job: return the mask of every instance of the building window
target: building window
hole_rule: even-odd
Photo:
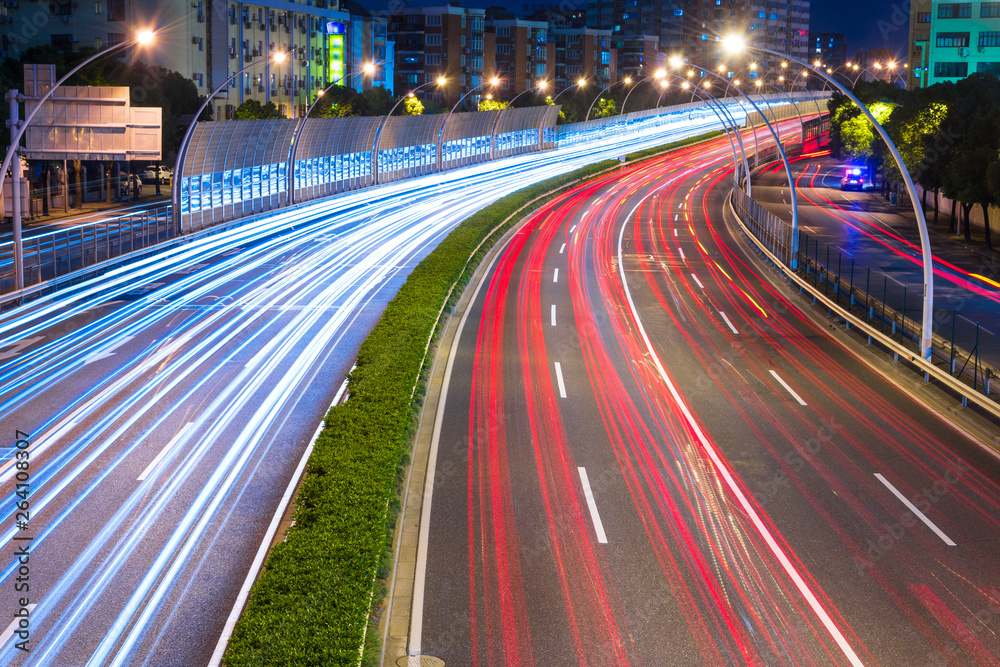
[[[979,33],[978,42],[978,47],[993,47],[1000,46],[1000,31],[983,31]]]
[[[931,23],[931,12],[919,12],[917,15],[917,23]]]
[[[441,54],[426,54],[425,59],[425,64],[429,66],[441,66],[442,58]]]
[[[981,18],[1000,18],[1000,2],[983,2],[981,5],[981,12],[980,14]]]
[[[965,47],[969,46],[970,33],[966,32],[962,33],[941,32],[936,34],[936,47]]]
[[[425,16],[425,26],[441,26],[442,22],[441,15],[434,14]]]
[[[97,0],[94,4],[94,13],[98,15],[103,14],[104,8],[103,2]]]
[[[104,42],[105,42],[104,38],[100,37],[95,37],[95,41],[94,42],[96,51],[97,50],[102,50],[104,47]]]
[[[977,72],[987,74],[991,74],[1000,77],[1000,62],[979,62],[977,65]]]
[[[510,55],[510,44],[496,44],[496,51],[497,55]]]
[[[107,21],[125,21],[125,0],[108,0],[107,5]]]
[[[968,72],[968,62],[935,62],[934,67],[934,77],[941,77],[952,78],[961,77],[966,77]]]
[[[971,9],[972,3],[943,3],[938,6],[937,18],[942,19],[967,18],[971,18]]]
[[[427,34],[426,37],[426,46],[434,46],[441,47],[441,34]]]
[[[496,37],[510,37],[510,26],[506,27],[496,27]]]

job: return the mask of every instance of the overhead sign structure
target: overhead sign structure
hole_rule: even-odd
[[[131,107],[128,87],[61,86],[44,104],[37,117],[25,134],[26,147],[20,152],[29,159],[44,160],[160,160],[162,155],[162,108]],[[57,80],[54,65],[37,65],[25,64],[24,69],[26,104],[28,113],[36,103],[29,98],[41,99]]]

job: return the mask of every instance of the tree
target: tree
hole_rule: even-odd
[[[326,90],[316,105],[313,116],[322,117],[334,117],[363,116],[370,115],[368,100],[354,89],[340,85],[334,85]]]
[[[610,117],[618,114],[617,106],[614,100],[603,98],[599,100],[593,115],[594,118],[601,118]]]
[[[424,108],[422,102],[414,97],[407,97],[402,106],[402,115],[411,115],[415,116],[423,114]]]
[[[392,106],[392,96],[383,86],[377,86],[364,91],[361,96],[366,100],[368,110],[371,115],[381,116],[387,114]]]
[[[235,112],[235,120],[252,120],[281,119],[285,117],[278,109],[274,102],[269,102],[265,105],[261,104],[258,100],[251,99],[244,102],[238,106]]]
[[[508,106],[508,102],[483,98],[479,103],[478,110],[483,111],[502,110]]]

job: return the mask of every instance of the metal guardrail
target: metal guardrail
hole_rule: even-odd
[[[53,280],[120,255],[142,249],[169,239],[175,235],[169,205],[149,211],[57,229],[26,237],[23,242],[24,252],[24,286],[30,286]],[[12,241],[0,245],[0,293],[14,292],[15,284]]]
[[[907,295],[905,285],[889,293],[889,276],[877,272],[873,291],[871,269],[864,271],[864,290],[856,279],[853,257],[848,267],[841,252],[834,256],[828,245],[821,251],[817,241],[800,232],[798,269],[794,271],[789,268],[791,230],[789,225],[766,210],[735,187],[727,199],[730,211],[744,233],[771,262],[790,280],[812,296],[814,303],[819,303],[865,334],[870,342],[877,341],[897,358],[901,355],[925,373],[925,380],[932,378],[962,398],[963,407],[971,400],[995,417],[1000,419],[1000,404],[991,397],[991,379],[998,371],[982,362],[980,351],[982,329],[974,323],[975,337],[970,344],[956,341],[956,313],[952,313],[952,335],[950,339],[938,334],[933,335],[931,360],[920,357],[919,343],[921,331],[919,294]],[[907,317],[908,297],[918,317]],[[773,230],[776,220],[786,227],[787,232]],[[877,294],[880,283],[882,295]]]

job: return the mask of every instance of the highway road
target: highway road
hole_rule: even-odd
[[[997,665],[1000,652],[1000,532],[1000,467],[996,456],[914,401],[845,350],[774,287],[723,223],[722,200],[730,186],[728,145],[720,140],[581,185],[530,217],[499,253],[478,287],[460,336],[442,418],[430,515],[424,600],[413,609],[423,626],[418,651],[456,665]]]
[[[520,157],[345,195],[268,217],[230,231],[199,235],[163,252],[0,314],[0,421],[4,429],[0,471],[0,665],[145,665],[191,667],[207,664],[276,507],[307,444],[351,366],[360,343],[413,265],[468,213],[522,186],[591,162],[705,131],[707,121],[674,128],[670,133],[623,136],[569,150]],[[20,650],[16,613],[28,614],[26,651]],[[23,432],[25,453],[15,443]]]
[[[799,200],[800,227],[808,236],[809,254],[825,264],[829,247],[831,268],[836,271],[839,265],[847,280],[850,267],[854,263],[854,282],[863,291],[869,282],[871,291],[879,301],[885,291],[889,305],[901,310],[903,303],[903,286],[907,288],[906,314],[919,322],[923,284],[920,243],[912,208],[890,206],[880,195],[869,192],[841,192],[839,186],[843,166],[824,152],[793,163]],[[976,324],[980,323],[978,341],[981,358],[1000,368],[1000,268],[991,252],[974,252],[960,238],[948,233],[943,223],[936,229],[931,216],[928,221],[935,276],[934,332],[949,340],[954,335],[960,347],[971,351],[977,344]],[[771,167],[755,178],[754,198],[780,217],[790,220],[790,206],[785,174]]]

